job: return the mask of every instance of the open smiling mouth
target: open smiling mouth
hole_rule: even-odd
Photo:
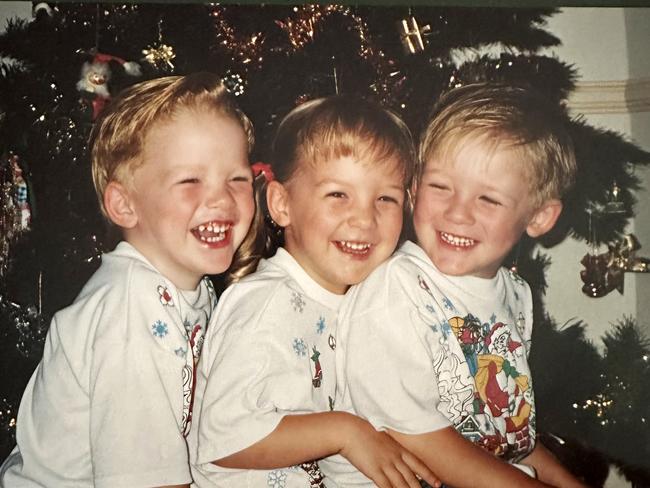
[[[228,237],[228,233],[232,227],[232,223],[208,222],[209,223],[202,224],[196,227],[191,230],[192,234],[200,241],[209,244],[213,244],[222,242]]]
[[[334,241],[334,243],[340,251],[358,256],[364,256],[368,254],[372,246],[370,243],[349,241]]]
[[[475,245],[476,241],[472,239],[447,233],[441,231],[439,233],[442,241],[450,245],[457,247],[470,247]]]

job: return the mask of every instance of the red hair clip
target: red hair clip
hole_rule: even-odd
[[[267,183],[274,180],[274,175],[270,164],[265,163],[261,162],[256,162],[251,166],[253,171],[254,177],[260,176],[258,174],[263,174],[265,179]]]

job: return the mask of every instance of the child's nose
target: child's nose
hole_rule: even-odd
[[[374,212],[374,206],[371,205],[359,204],[352,209],[349,220],[350,224],[355,227],[363,228],[367,228],[373,225],[375,215]]]
[[[221,207],[222,208],[230,208],[235,206],[235,200],[233,196],[226,185],[222,184],[212,184],[208,189],[206,197],[206,202],[208,207],[215,208]]]
[[[445,218],[454,223],[461,224],[470,224],[474,222],[473,212],[471,202],[456,194],[454,197],[450,199],[444,213]]]

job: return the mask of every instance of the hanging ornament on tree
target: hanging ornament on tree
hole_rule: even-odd
[[[144,55],[144,59],[150,64],[159,70],[170,71],[174,69],[172,61],[176,56],[173,47],[164,43],[162,37],[162,19],[159,19],[158,26],[158,37],[157,44],[153,44],[142,50],[142,54]]]
[[[139,64],[132,62],[128,62],[121,58],[112,55],[101,53],[94,53],[92,61],[84,62],[81,72],[81,76],[76,85],[77,90],[79,91],[84,99],[90,100],[92,107],[92,120],[94,121],[102,110],[110,98],[109,83],[112,75],[110,63],[115,62],[123,68],[126,74],[133,76],[140,76],[141,72]]]
[[[23,176],[23,171],[19,164],[19,157],[16,155],[10,155],[10,162],[12,166],[14,183],[14,203],[20,216],[19,227],[19,231],[24,231],[29,229],[31,218],[31,207],[29,201],[28,187],[24,177]]]
[[[595,298],[604,296],[611,292],[615,287],[620,287],[619,291],[622,291],[624,277],[620,270],[609,267],[606,253],[598,254],[597,244],[596,227],[593,220],[602,212],[593,204],[590,204],[586,211],[588,218],[588,240],[590,248],[589,252],[581,259],[581,264],[586,268],[580,272],[580,277],[584,284],[582,290],[585,295]]]
[[[611,189],[606,192],[607,201],[604,206],[603,213],[610,214],[622,214],[626,213],[624,202],[621,199],[621,188],[618,186],[616,181],[613,182]]]
[[[608,251],[597,255],[593,254],[586,254],[580,262],[587,268],[581,272],[581,277],[584,282],[583,291],[586,295],[593,297],[602,297],[616,288],[622,295],[624,288],[624,272],[650,273],[650,258],[636,257],[636,252],[641,246],[634,234],[627,234],[619,241],[608,245]]]
[[[8,258],[11,243],[23,232],[29,229],[31,218],[31,207],[29,201],[28,185],[23,175],[23,171],[19,164],[18,156],[11,153],[4,158],[0,167],[0,276],[4,275],[8,267]]]
[[[398,29],[401,41],[405,51],[408,54],[413,54],[423,52],[425,47],[425,43],[424,36],[431,31],[430,25],[427,25],[420,27],[415,17],[410,15],[408,18],[401,20],[398,24]]]
[[[619,241],[609,246],[609,260],[612,266],[620,269],[625,272],[636,272],[645,273],[650,272],[650,258],[640,257],[636,257],[636,251],[642,247],[634,234],[627,234]]]
[[[245,82],[241,75],[234,73],[228,72],[221,80],[224,85],[230,94],[236,97],[240,96],[244,93],[245,89]]]

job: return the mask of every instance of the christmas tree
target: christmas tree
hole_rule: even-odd
[[[546,19],[557,11],[551,8],[385,7],[333,5],[184,5],[38,3],[32,20],[13,19],[0,37],[0,56],[14,60],[0,64],[0,295],[0,369],[7,371],[0,395],[0,459],[14,446],[15,417],[22,391],[42,353],[42,346],[52,313],[70,303],[99,263],[101,254],[116,243],[101,219],[91,181],[86,141],[96,115],[119,89],[144,79],[203,70],[221,73],[255,124],[257,141],[253,159],[264,159],[276,122],[293,107],[310,98],[346,92],[377,100],[401,114],[418,135],[435,100],[445,89],[477,81],[497,81],[533,86],[549,98],[549,103],[564,104],[576,81],[574,68],[539,52],[561,41],[544,29]],[[625,318],[606,336],[604,356],[585,339],[583,322],[559,326],[545,313],[542,297],[547,259],[527,240],[519,247],[517,269],[531,285],[535,294],[536,326],[532,359],[538,408],[537,423],[543,440],[575,471],[594,485],[602,484],[597,466],[613,462],[640,486],[650,483],[650,421],[647,417],[650,345],[633,319]],[[582,120],[573,120],[572,129],[579,162],[578,184],[566,202],[561,222],[544,243],[551,246],[571,234],[594,245],[619,241],[633,212],[634,193],[639,183],[631,168],[649,163],[650,155],[615,132],[591,127]],[[596,295],[616,287],[626,266],[647,266],[647,262],[634,258],[633,247],[616,248],[585,263],[585,290]],[[572,358],[573,379],[561,367],[566,357]],[[593,221],[598,220],[598,236],[593,235]]]

